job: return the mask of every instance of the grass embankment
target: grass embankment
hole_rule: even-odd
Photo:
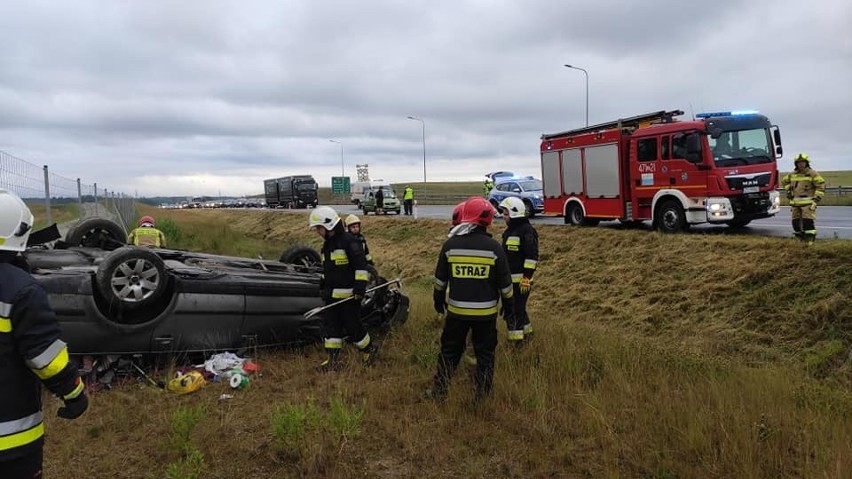
[[[431,275],[447,223],[371,216],[363,219],[372,252],[384,277],[402,277],[412,301],[410,321],[382,341],[381,359],[372,369],[362,370],[350,345],[345,351],[349,366],[339,373],[319,374],[312,369],[324,356],[319,346],[298,351],[262,351],[257,355],[264,374],[230,400],[217,399],[231,390],[217,383],[182,398],[147,387],[126,387],[95,395],[88,415],[73,423],[48,418],[47,473],[50,477],[77,477],[80,471],[96,471],[101,477],[650,477],[846,477],[852,468],[852,400],[849,390],[852,368],[847,360],[852,324],[850,301],[852,245],[844,241],[821,241],[809,250],[793,240],[741,236],[663,235],[641,231],[541,226],[542,256],[530,305],[537,336],[522,350],[509,350],[500,332],[494,398],[479,407],[472,406],[472,381],[462,365],[445,406],[418,399],[434,371],[440,328],[431,307]],[[170,224],[173,246],[272,257],[296,242],[319,246],[319,238],[307,228],[304,213],[196,211],[157,211],[159,223]]]
[[[80,219],[80,207],[78,203],[66,203],[68,204],[51,205],[51,222],[59,224]],[[33,214],[35,221],[34,229],[38,230],[46,226],[47,210],[44,203],[31,203],[27,205]]]

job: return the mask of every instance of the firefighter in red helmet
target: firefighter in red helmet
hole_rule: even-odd
[[[138,227],[131,231],[128,236],[127,243],[137,246],[160,247],[166,247],[165,234],[155,227],[155,220],[150,216],[142,216],[138,223]]]
[[[464,202],[459,215],[459,224],[452,229],[440,252],[435,271],[434,308],[440,314],[446,313],[437,368],[433,382],[433,388],[426,391],[425,397],[442,401],[446,399],[450,381],[463,354],[467,333],[471,330],[474,349],[477,360],[475,377],[476,399],[490,395],[493,386],[494,354],[497,342],[496,320],[499,309],[499,302],[502,297],[505,314],[511,316],[513,309],[512,295],[513,291],[507,258],[500,244],[495,241],[487,231],[494,214],[494,208],[482,197],[473,197]]]

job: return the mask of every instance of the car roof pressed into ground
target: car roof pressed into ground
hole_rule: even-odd
[[[180,352],[204,352],[254,346],[266,346],[314,342],[323,337],[322,313],[306,319],[305,313],[323,304],[320,295],[321,266],[319,254],[310,247],[294,246],[283,252],[279,261],[225,256],[168,249],[127,246],[123,229],[111,221],[95,218],[82,221],[52,246],[32,245],[23,254],[35,278],[44,288],[59,321],[63,336],[73,354],[122,354]],[[397,289],[385,286],[367,295],[362,302],[361,314],[367,328],[377,332],[405,321],[408,315],[408,298]],[[370,284],[377,285],[385,283],[376,270],[370,268]]]

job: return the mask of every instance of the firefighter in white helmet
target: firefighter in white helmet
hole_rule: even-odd
[[[71,362],[66,344],[60,339],[60,328],[45,291],[30,274],[19,266],[19,253],[25,250],[33,224],[33,215],[23,201],[15,194],[0,188],[0,365],[0,382],[3,386],[0,395],[0,473],[4,478],[42,477],[44,435],[41,384],[64,402],[57,413],[60,418],[76,419],[88,408],[88,401],[76,365]]]
[[[345,218],[345,225],[349,233],[353,235],[361,244],[368,264],[373,265],[374,263],[369,251],[369,249],[365,238],[362,233],[361,219],[352,213]]]
[[[345,230],[343,223],[333,208],[326,206],[320,206],[311,211],[309,218],[309,227],[315,230],[324,240],[322,248],[323,264],[323,282],[321,288],[322,297],[326,304],[341,303],[337,306],[330,308],[323,313],[325,328],[325,337],[324,344],[328,357],[318,368],[323,371],[337,370],[341,366],[339,354],[344,342],[344,337],[348,337],[362,353],[363,364],[368,367],[374,359],[377,349],[360,318],[360,299],[364,296],[369,276],[367,264],[361,244],[356,238]],[[353,296],[352,300],[342,301]]]
[[[526,308],[531,288],[532,277],[536,270],[539,255],[538,240],[538,234],[527,218],[526,206],[521,199],[514,197],[507,197],[498,205],[508,226],[502,236],[502,242],[503,248],[507,255],[513,284],[514,298],[514,315],[508,317],[515,324],[507,324],[509,342],[519,344],[531,335],[533,330]]]

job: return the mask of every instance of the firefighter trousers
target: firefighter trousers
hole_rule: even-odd
[[[350,342],[357,343],[366,338],[367,332],[360,318],[360,301],[352,299],[323,312],[324,317],[325,339],[343,339],[346,335]],[[364,344],[360,349],[364,348],[369,344]]]
[[[446,316],[441,340],[441,350],[438,357],[437,371],[434,377],[434,392],[440,396],[446,396],[450,381],[464,352],[467,334],[471,330],[471,337],[477,361],[475,376],[475,383],[477,398],[490,394],[493,387],[493,378],[495,351],[497,340],[496,318],[488,320],[474,320],[464,319],[451,313]]]
[[[526,327],[531,324],[529,318],[527,311],[527,303],[529,296],[529,291],[525,294],[520,293],[520,283],[513,283],[513,292],[514,314],[508,317],[504,316],[506,320],[508,330],[525,330]]]
[[[43,448],[40,446],[34,450],[14,459],[4,461],[0,461],[0,470],[2,470],[2,477],[5,479],[42,479]]]
[[[813,241],[816,235],[816,225],[815,227],[816,214],[816,210],[811,210],[809,205],[807,206],[792,206],[791,209],[792,225],[794,232],[794,234],[804,240]]]

